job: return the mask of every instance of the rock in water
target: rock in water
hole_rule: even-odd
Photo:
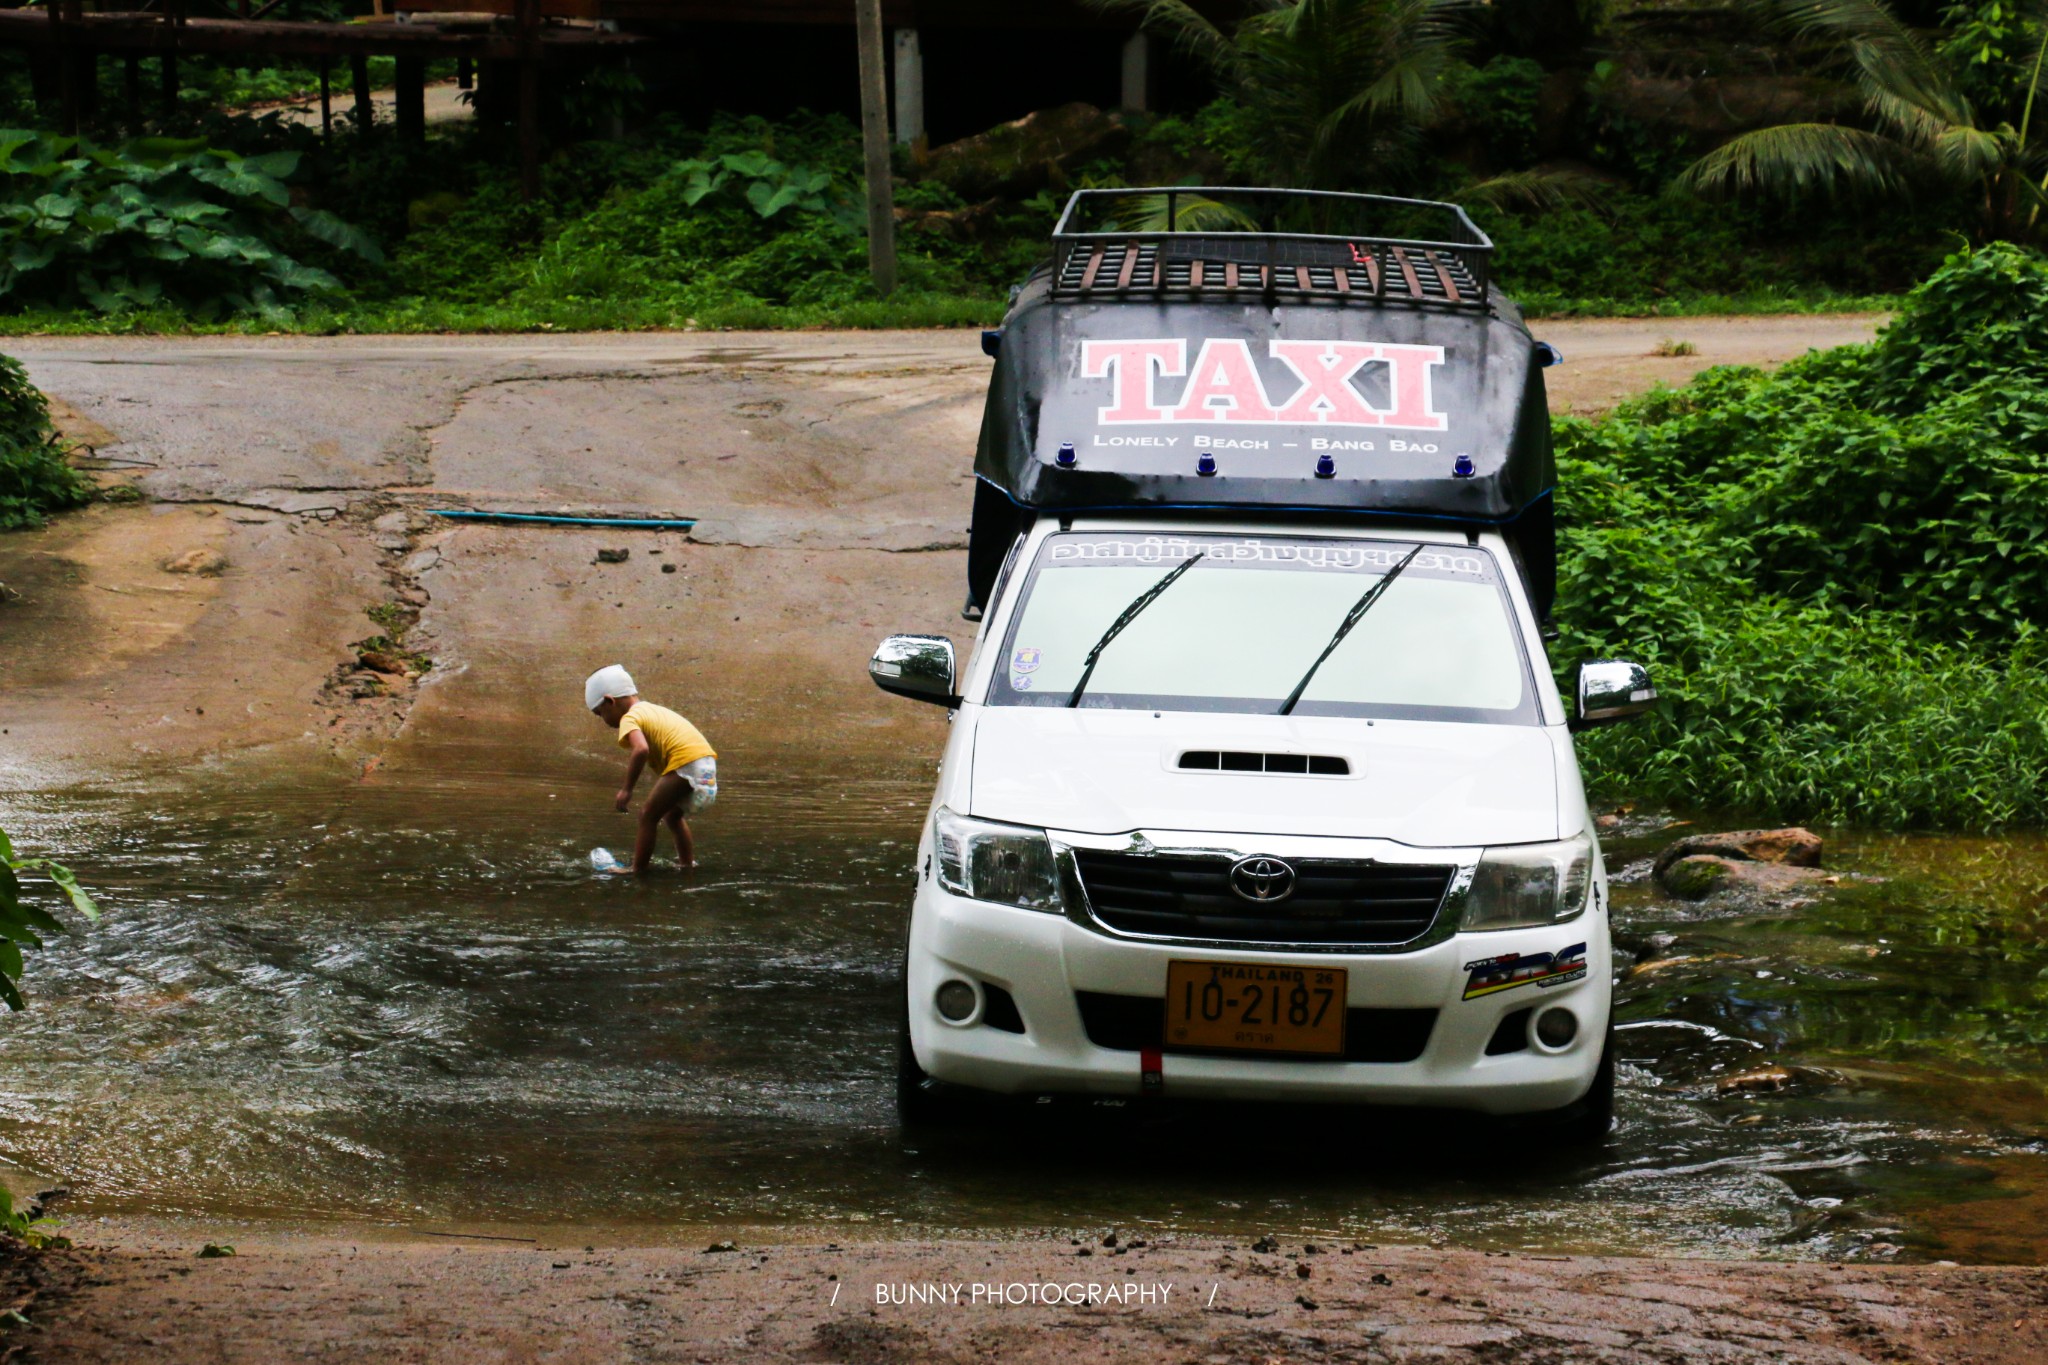
[[[1668,845],[1657,857],[1654,870],[1659,880],[1663,880],[1668,867],[1679,860],[1696,855],[1710,855],[1724,859],[1816,869],[1821,865],[1822,840],[1804,828],[1793,827],[1772,830],[1743,830],[1683,837]]]
[[[1716,1081],[1717,1093],[1766,1093],[1784,1090],[1792,1085],[1795,1076],[1786,1068],[1773,1065],[1722,1077]]]
[[[1712,854],[1690,854],[1663,866],[1658,874],[1658,882],[1669,892],[1684,899],[1699,900],[1722,890],[1738,890],[1776,896],[1821,883],[1832,883],[1839,880],[1819,869],[1740,860]]]
[[[1739,886],[1766,892],[1783,892],[1807,880],[1818,880],[1823,841],[1807,829],[1795,827],[1769,830],[1741,830],[1688,836],[1674,841],[1658,854],[1653,868],[1656,880],[1674,894],[1687,899],[1700,899],[1724,887]]]

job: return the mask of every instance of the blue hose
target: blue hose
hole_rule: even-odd
[[[429,515],[450,519],[499,523],[559,525],[650,530],[690,530],[696,523],[696,519],[648,519],[585,517],[469,510],[429,509]]]

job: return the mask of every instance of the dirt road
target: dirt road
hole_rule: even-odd
[[[959,619],[971,456],[988,366],[970,333],[193,340],[27,340],[12,344],[110,480],[136,484],[143,502],[102,506],[0,543],[0,797],[227,760],[364,783],[450,760],[541,772],[576,752],[609,762],[576,698],[590,668],[624,659],[656,695],[680,696],[736,766],[798,751],[821,771],[871,755],[935,755],[945,723],[938,711],[882,699],[862,675],[873,642],[891,629],[966,633]],[[43,1361],[378,1358],[446,1360],[1061,1359],[1083,1350],[1099,1358],[1930,1361],[2042,1359],[2048,1288],[2041,1272],[1569,1260],[1415,1251],[1259,1251],[1194,1240],[1131,1251],[1048,1242],[793,1248],[707,1255],[693,1250],[358,1242],[280,1232],[242,1239],[237,1258],[195,1261],[196,1239],[111,1228],[94,1248],[14,1270],[38,1331],[19,1337]],[[1551,387],[1557,408],[1595,412],[1627,393],[1719,362],[1775,363],[1814,347],[1866,338],[1875,318],[1553,323],[1537,329],[1568,356]],[[1174,1283],[1170,1306],[877,1306],[875,1284],[1068,1281]],[[698,518],[689,534],[455,524],[428,515],[438,507]],[[418,676],[360,668],[355,643],[381,633],[422,658]],[[1651,356],[1665,339],[1692,342],[1694,356]]]
[[[16,1334],[34,1361],[238,1365],[289,1359],[472,1362],[770,1361],[893,1362],[1243,1361],[1512,1361],[1522,1365],[1635,1365],[1639,1363],[2023,1365],[2048,1355],[2048,1271],[1946,1267],[1884,1268],[1581,1258],[1197,1239],[1107,1245],[1095,1234],[1084,1248],[1069,1240],[737,1247],[720,1250],[488,1244],[397,1245],[301,1239],[241,1245],[232,1259],[196,1259],[192,1246],[59,1253],[13,1279],[37,1331]]]
[[[456,338],[26,339],[12,345],[111,478],[137,484],[147,505],[97,508],[38,533],[0,539],[0,579],[13,593],[1,615],[0,686],[9,697],[3,786],[63,784],[89,763],[116,767],[279,746],[298,760],[363,767],[406,760],[407,740],[518,723],[541,749],[580,737],[583,716],[559,703],[594,664],[631,655],[741,743],[775,745],[814,714],[850,720],[810,739],[870,751],[937,734],[936,715],[883,701],[861,674],[876,637],[892,629],[962,632],[958,616],[972,454],[988,366],[970,332]],[[1656,382],[1680,383],[1709,363],[1769,363],[1869,335],[1873,316],[1548,323],[1537,329],[1567,354],[1550,390],[1559,410],[1595,411]],[[687,536],[451,524],[426,514],[440,507],[700,518]],[[407,629],[405,645],[435,660],[423,682],[355,670],[351,642],[382,631],[363,612],[384,604]],[[1651,355],[1668,339],[1691,341],[1694,356]],[[628,549],[624,564],[596,564],[597,549]]]

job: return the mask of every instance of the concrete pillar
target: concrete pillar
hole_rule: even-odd
[[[1121,56],[1121,91],[1120,108],[1132,111],[1145,111],[1148,107],[1149,65],[1149,41],[1146,34],[1140,32],[1132,35],[1123,46]]]
[[[918,31],[913,28],[898,28],[893,35],[895,142],[901,146],[922,143],[926,136],[924,100],[924,72]]]

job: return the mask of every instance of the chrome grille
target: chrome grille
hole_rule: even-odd
[[[1425,934],[1435,919],[1455,869],[1446,865],[1389,864],[1366,860],[1292,858],[1284,860],[1294,871],[1293,892],[1283,900],[1250,902],[1233,891],[1230,873],[1235,860],[1219,854],[1131,853],[1079,848],[1073,850],[1075,868],[1094,919],[1115,932],[1170,938],[1252,943],[1384,946],[1404,944]]]

